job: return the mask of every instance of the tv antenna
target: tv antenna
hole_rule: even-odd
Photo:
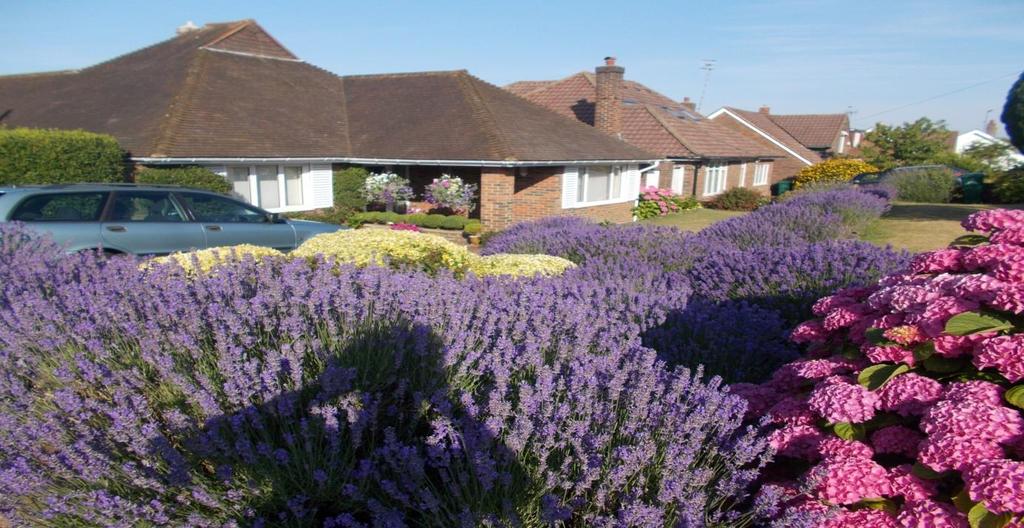
[[[714,70],[716,61],[715,59],[703,59],[700,69],[705,72],[703,86],[697,106],[697,111],[700,112],[710,81],[712,71]]]

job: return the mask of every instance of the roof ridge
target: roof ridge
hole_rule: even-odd
[[[447,75],[454,76],[460,74],[468,74],[468,70],[463,69],[457,70],[436,70],[430,71],[408,72],[383,73],[369,74],[356,74],[342,76],[346,78],[394,78],[407,77],[421,75]]]
[[[237,33],[243,29],[251,25],[255,22],[253,19],[246,19],[232,23],[226,23],[229,24],[234,24],[234,27],[228,29],[218,37],[204,44],[203,47],[206,47],[214,45]]]
[[[212,50],[230,52],[242,54],[243,52],[222,49],[213,47],[247,28],[256,28],[272,41],[278,47],[290,56],[290,58],[277,57],[255,53],[247,53],[255,56],[288,60],[302,60],[290,50],[286,47],[268,31],[264,28],[254,19],[246,19],[235,23],[234,27],[230,28],[217,38],[200,47]]]
[[[515,160],[515,156],[508,145],[507,141],[503,136],[491,111],[474,83],[475,78],[462,69],[461,74],[457,76],[458,83],[467,99],[473,109],[472,116],[480,124],[495,157],[504,160]]]
[[[687,143],[675,129],[670,124],[667,120],[652,108],[653,105],[647,104],[643,104],[642,107],[671,135],[675,138],[678,143],[693,154],[702,155],[690,147]]]
[[[751,111],[736,109],[742,112],[744,112],[758,115],[762,115],[768,118],[770,122],[776,126],[791,139],[803,148],[809,151],[811,150],[794,136],[793,136],[791,132],[771,118],[771,114],[763,114],[758,111]],[[762,130],[765,134],[772,135],[768,131]],[[752,125],[756,126],[753,122]]]
[[[8,79],[27,78],[76,74],[80,72],[80,69],[67,69],[63,70],[58,70],[34,72],[27,73],[9,74],[0,75],[0,79]]]
[[[183,121],[186,108],[190,105],[192,97],[198,87],[198,79],[205,64],[205,54],[198,53],[199,49],[193,52],[192,60],[181,86],[176,95],[172,97],[166,110],[166,117],[157,134],[152,146],[152,152],[147,155],[155,157],[163,156],[162,152],[172,145],[173,134],[178,125]]]

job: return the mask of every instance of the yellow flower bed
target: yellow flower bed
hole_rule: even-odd
[[[143,264],[144,269],[154,265],[162,265],[170,263],[177,263],[189,273],[208,273],[218,266],[226,263],[242,261],[248,256],[258,260],[268,256],[277,257],[284,257],[283,253],[275,249],[252,245],[244,244],[243,245],[229,246],[212,248],[190,252],[184,252],[174,253],[167,256],[154,258]],[[198,270],[195,268],[198,263]]]
[[[794,187],[799,188],[810,184],[827,183],[844,183],[849,181],[858,174],[879,172],[877,168],[859,159],[837,158],[831,158],[804,168],[794,177]]]
[[[312,257],[321,255],[361,267],[372,265],[400,268],[410,267],[433,273],[446,268],[458,276],[465,274],[471,255],[466,248],[438,236],[408,231],[372,229],[359,229],[318,235],[308,240],[290,254],[295,257]]]
[[[469,263],[469,271],[478,276],[507,275],[507,276],[524,277],[539,275],[544,276],[555,276],[563,274],[566,270],[576,267],[574,263],[566,259],[554,256],[538,254],[497,254],[481,257],[473,255]]]

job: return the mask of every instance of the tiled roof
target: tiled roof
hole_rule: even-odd
[[[833,147],[841,132],[849,128],[849,120],[847,114],[805,114],[783,115],[769,114],[770,119],[809,149],[827,149]]]
[[[645,150],[669,157],[692,158],[750,158],[782,156],[782,152],[746,138],[690,110],[669,98],[635,81],[624,80],[622,87],[623,112],[622,131],[623,139]],[[594,73],[580,72],[557,81],[524,81],[507,85],[506,89],[540,105],[593,126],[596,91]]]
[[[814,163],[821,160],[821,156],[817,153],[809,149],[805,146],[788,132],[771,119],[768,114],[755,111],[749,111],[731,107],[726,107],[727,110],[734,114],[771,137],[811,163]]]
[[[113,135],[136,157],[336,157],[490,161],[649,160],[658,156],[532,104],[461,71],[367,76],[340,77],[299,60],[252,20],[211,25],[77,72],[0,77],[0,123],[9,126],[77,128]]]

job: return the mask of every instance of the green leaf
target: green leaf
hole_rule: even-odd
[[[847,440],[863,440],[866,435],[865,427],[861,424],[853,424],[846,422],[840,422],[832,425],[830,427],[833,433],[840,438]]]
[[[943,474],[933,470],[929,467],[919,462],[917,462],[912,466],[911,473],[920,478],[928,480],[935,480],[943,478]]]
[[[913,356],[916,362],[921,362],[933,357],[935,351],[934,346],[931,342],[919,344],[913,348]]]
[[[980,528],[983,521],[990,513],[980,501],[974,505],[967,513],[970,528]]]
[[[967,513],[969,524],[972,528],[1004,528],[1013,518],[1012,514],[1006,513],[997,515],[987,510],[983,503],[977,502]]]
[[[938,356],[932,356],[922,362],[922,366],[929,371],[939,373],[951,373],[960,371],[968,365],[967,361],[962,359],[951,359]]]
[[[964,312],[954,316],[947,321],[945,328],[945,332],[952,335],[961,336],[983,332],[1008,330],[1013,328],[1013,324],[1008,320],[998,316],[976,312]]]
[[[955,239],[950,243],[950,247],[977,246],[985,243],[990,240],[987,236],[975,234],[966,234]]]
[[[856,505],[875,510],[880,510],[888,512],[893,515],[897,514],[899,509],[895,503],[890,500],[879,497],[872,497],[860,500]]]
[[[1004,399],[1013,406],[1024,410],[1024,384],[1009,388],[1004,394]]]
[[[975,504],[975,502],[971,500],[967,491],[966,487],[951,498],[953,503],[959,511],[965,514],[971,510]]]
[[[958,381],[973,381],[978,380],[1001,384],[1008,382],[1002,375],[996,372],[989,371],[969,370],[954,377]]]
[[[859,374],[857,379],[859,384],[873,391],[881,387],[892,378],[898,375],[909,371],[910,367],[904,364],[877,364],[866,368]]]
[[[885,330],[880,328],[871,328],[864,332],[865,337],[870,343],[874,344],[878,344],[888,341],[884,336]]]

